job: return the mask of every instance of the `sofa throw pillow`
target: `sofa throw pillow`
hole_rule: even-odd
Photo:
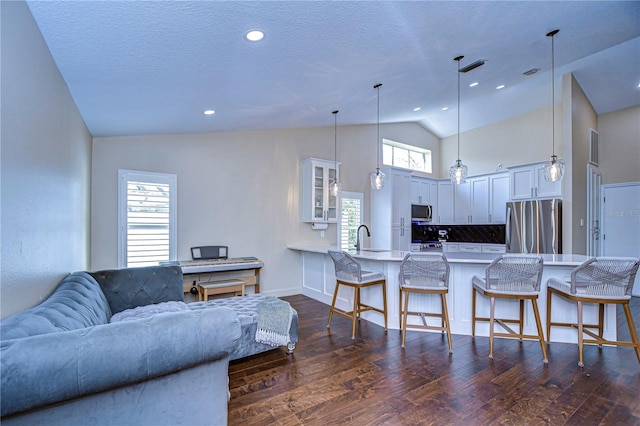
[[[111,323],[118,322],[128,321],[146,318],[159,314],[171,312],[177,312],[188,311],[190,310],[186,303],[175,301],[170,301],[151,305],[141,306],[135,308],[122,311],[113,315],[110,321]]]
[[[113,314],[140,306],[172,301],[184,301],[183,294],[183,280],[182,271],[179,266],[149,266],[99,271],[90,273],[100,285],[106,297]]]

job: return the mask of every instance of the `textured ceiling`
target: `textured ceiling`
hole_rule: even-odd
[[[456,133],[457,65],[452,58],[463,54],[462,67],[481,58],[487,61],[484,66],[461,76],[461,127],[463,131],[549,106],[551,101],[551,40],[544,34],[559,27],[555,41],[557,90],[561,75],[572,71],[599,115],[640,103],[640,2],[604,1],[339,1],[27,1],[87,126],[94,136],[191,133],[324,126],[333,125],[332,110],[339,109],[339,125],[376,123],[376,93],[372,86],[380,82],[380,122],[418,122],[441,138]],[[267,34],[262,42],[251,43],[242,38],[249,29],[261,29]],[[541,71],[527,78],[522,72],[538,67]],[[204,116],[204,109],[216,109],[214,116]],[[471,89],[468,85],[474,80],[481,84]],[[507,86],[501,90],[494,89],[499,83]]]

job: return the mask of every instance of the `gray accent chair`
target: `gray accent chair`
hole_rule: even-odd
[[[229,354],[237,347],[242,335],[240,322],[234,309],[221,306],[162,314],[147,318],[115,323],[109,322],[113,314],[140,306],[182,299],[182,272],[178,266],[155,267],[104,271],[94,273],[78,272],[68,275],[43,303],[0,321],[1,411],[3,425],[100,425],[227,424]]]

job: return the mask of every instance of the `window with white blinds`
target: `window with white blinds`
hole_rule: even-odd
[[[176,198],[177,176],[172,174],[141,172],[126,170],[119,170],[119,267],[136,267],[157,265],[163,261],[176,260]]]
[[[362,224],[363,208],[363,193],[341,192],[340,197],[340,220],[338,223],[338,245],[341,250],[346,250],[353,249],[356,244],[358,227]]]

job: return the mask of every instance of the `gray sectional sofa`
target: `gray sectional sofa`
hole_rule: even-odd
[[[69,274],[43,303],[0,321],[1,424],[6,425],[36,425],[40,424],[95,425],[227,424],[228,363],[235,350],[235,359],[274,348],[250,341],[250,327],[255,326],[255,316],[240,313],[218,301],[189,304],[187,309],[134,318],[120,322],[111,322],[112,317],[156,306],[183,305],[182,272],[177,265],[77,273]],[[297,314],[290,332],[292,346],[297,340]],[[248,307],[263,295],[257,295],[245,301]]]

